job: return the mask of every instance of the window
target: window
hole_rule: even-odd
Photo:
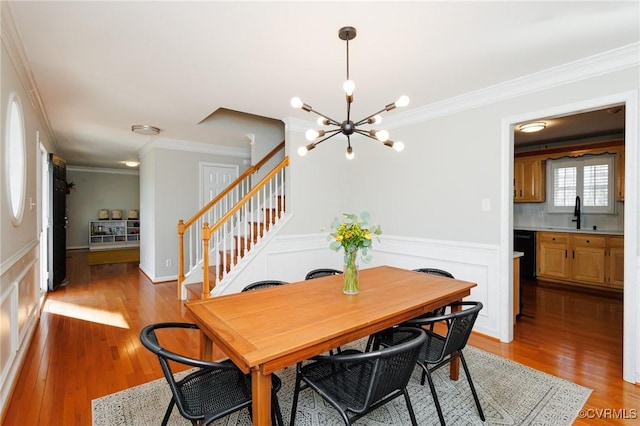
[[[6,147],[5,168],[7,175],[8,191],[13,224],[17,226],[21,223],[24,203],[26,164],[24,123],[22,109],[19,100],[15,94],[11,94],[9,105],[7,112],[6,141]]]
[[[549,212],[564,213],[573,213],[577,195],[581,198],[581,209],[583,213],[614,213],[614,156],[606,154],[595,156],[587,156],[580,158],[549,160],[548,193],[553,194],[552,202],[548,207]]]

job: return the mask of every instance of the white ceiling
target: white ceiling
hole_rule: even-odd
[[[199,123],[221,107],[278,120],[288,117],[313,120],[309,114],[290,108],[290,97],[298,96],[318,110],[341,121],[346,114],[342,83],[346,78],[345,42],[338,38],[338,29],[349,24],[358,30],[357,38],[350,42],[350,78],[357,83],[352,113],[357,119],[378,110],[405,93],[412,99],[409,108],[419,107],[639,41],[639,1],[530,2],[513,1],[315,2],[295,1],[291,2],[147,1],[134,2],[106,1],[9,1],[10,9],[60,152],[70,165],[94,167],[121,167],[120,161],[133,159],[150,137],[131,133],[132,124],[149,124],[161,128],[161,139],[202,142],[225,146],[248,147],[247,131]]]

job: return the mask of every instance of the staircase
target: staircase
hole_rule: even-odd
[[[190,219],[178,222],[179,251],[178,260],[178,298],[182,300],[188,298],[204,298],[209,297],[213,289],[238,272],[241,266],[246,263],[279,224],[285,213],[284,190],[284,172],[289,163],[287,156],[258,183],[253,185],[252,180],[261,167],[278,152],[284,149],[284,141],[254,166],[251,167],[212,200]]]
[[[231,270],[231,266],[239,263],[243,256],[247,254],[265,235],[282,215],[285,207],[284,202],[284,196],[278,196],[276,207],[262,208],[262,221],[256,222],[249,222],[249,233],[244,235],[234,235],[234,250],[218,251],[218,259],[223,259],[218,264],[209,267],[210,274],[217,274],[219,281]]]

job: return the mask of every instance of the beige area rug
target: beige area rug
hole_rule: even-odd
[[[486,417],[485,424],[480,420],[467,382],[462,371],[460,380],[453,382],[448,379],[448,368],[442,367],[436,374],[436,387],[447,425],[547,425],[552,426],[571,425],[591,393],[589,389],[513,362],[473,347],[466,347],[465,356]],[[92,400],[93,426],[127,426],[160,425],[171,395],[166,380],[161,379]],[[295,425],[319,426],[344,424],[336,411],[311,390],[301,391]],[[420,386],[421,369],[416,368],[408,387],[411,399],[419,425],[435,425],[439,423],[428,385]],[[360,426],[411,425],[403,397],[399,397],[355,423]],[[289,422],[296,368],[292,366],[277,372],[283,383],[278,395],[285,424]],[[251,425],[248,410],[242,410],[214,423],[219,426]],[[188,421],[180,416],[175,407],[169,425],[190,425]]]

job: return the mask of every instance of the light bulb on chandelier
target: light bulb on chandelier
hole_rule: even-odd
[[[409,103],[408,96],[403,95],[395,102],[387,105],[382,109],[358,121],[352,121],[350,116],[351,104],[354,98],[355,83],[349,77],[349,41],[356,37],[356,29],[352,27],[344,27],[339,30],[339,39],[346,41],[346,52],[347,78],[343,85],[346,97],[347,107],[347,117],[341,123],[320,113],[297,97],[291,98],[291,106],[297,109],[301,109],[307,112],[312,112],[318,115],[317,124],[321,126],[334,126],[334,128],[323,130],[309,130],[305,133],[305,137],[312,142],[298,149],[298,154],[302,157],[319,144],[339,134],[347,136],[347,142],[346,159],[353,159],[355,155],[351,143],[351,135],[356,133],[381,142],[386,146],[390,147],[399,152],[404,149],[404,142],[389,140],[389,132],[385,130],[361,129],[360,126],[367,125],[376,125],[381,123],[382,119],[379,114],[400,107],[406,107]]]

